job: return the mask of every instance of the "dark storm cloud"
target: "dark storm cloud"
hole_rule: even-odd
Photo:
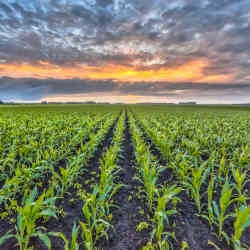
[[[186,93],[193,92],[206,95],[210,93],[218,92],[233,96],[237,92],[250,93],[250,84],[230,84],[208,83],[210,84],[202,83],[199,84],[195,83],[173,83],[155,82],[147,83],[143,82],[131,83],[128,82],[118,83],[111,80],[95,81],[97,80],[77,79],[63,80],[47,79],[45,80],[29,78],[17,79],[6,77],[0,78],[0,99],[7,101],[7,100],[20,99],[18,100],[31,101],[39,100],[51,96],[72,95],[81,93],[82,94],[93,94],[102,92],[107,94],[126,95],[146,96],[167,97],[179,97]]]
[[[43,98],[49,95],[67,94],[88,93],[101,91],[105,92],[109,92],[115,90],[116,84],[111,81],[97,81],[74,79],[64,80],[60,80],[50,79],[44,80],[32,78],[21,78],[17,79],[8,77],[0,78],[0,99],[12,99],[17,97],[18,95],[19,99],[30,100],[34,100]],[[34,97],[33,93],[36,93]]]
[[[1,53],[7,54],[9,61],[17,60],[18,54],[20,54],[20,60],[33,63],[34,61],[46,59],[51,62],[61,64],[55,58],[57,54],[66,53],[65,60],[73,61],[77,59],[84,63],[88,63],[90,58],[98,64],[100,63],[100,57],[111,56],[107,58],[118,56],[117,61],[119,63],[119,57],[125,54],[122,49],[126,45],[136,52],[134,59],[141,54],[144,50],[154,55],[155,51],[181,58],[188,43],[193,44],[193,48],[189,48],[185,51],[185,55],[189,55],[191,60],[193,51],[202,52],[208,47],[222,57],[224,52],[240,53],[250,53],[247,45],[250,41],[249,32],[249,16],[250,6],[248,0],[236,1],[231,0],[225,1],[187,1],[181,0],[173,1],[159,0],[135,1],[109,0],[61,1],[57,0],[35,1],[20,1],[10,0],[6,1],[0,0],[0,23]],[[240,46],[230,44],[231,39],[239,41]],[[223,30],[227,24],[233,26],[231,31]],[[144,45],[136,47],[137,43],[146,42],[148,46]],[[82,57],[82,53],[88,53],[88,58]],[[24,52],[17,53],[22,47]],[[56,50],[51,55],[50,50]],[[114,48],[119,48],[115,53]]]
[[[201,90],[210,89],[232,89],[239,88],[249,91],[248,82],[250,78],[250,7],[249,0],[222,0],[218,1],[210,0],[125,0],[45,0],[41,1],[29,0],[0,0],[0,63],[8,64],[29,63],[33,65],[39,65],[40,61],[46,61],[59,66],[76,66],[81,64],[93,66],[99,66],[107,64],[116,64],[136,67],[140,70],[179,66],[195,59],[206,59],[211,63],[203,69],[204,75],[211,76],[220,74],[233,76],[232,82],[236,81],[242,84],[198,84],[173,84],[137,83],[133,85],[124,83],[115,84],[111,81],[106,82],[71,80],[64,81],[48,80],[32,80],[35,85],[31,86],[30,81],[23,79],[4,82],[0,80],[1,99],[5,93],[25,93],[23,97],[32,95],[36,98],[52,93],[74,93],[87,91],[112,91],[118,88],[120,92],[160,95],[161,88],[173,91],[193,88]],[[137,60],[140,64],[134,64]],[[39,88],[39,94],[36,93]],[[145,89],[144,93],[141,89]]]

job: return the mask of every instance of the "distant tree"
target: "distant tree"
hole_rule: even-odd
[[[198,103],[194,102],[190,101],[192,102],[179,102],[180,105],[196,105]]]
[[[5,103],[1,100],[0,99],[0,104],[4,104]]]

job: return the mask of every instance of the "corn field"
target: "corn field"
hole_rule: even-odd
[[[42,249],[69,250],[119,249],[124,250],[134,249],[151,250],[186,249],[205,250],[210,249],[237,250],[250,249],[250,126],[250,109],[246,107],[204,106],[122,105],[24,105],[10,106],[0,106],[0,250],[38,250]]]

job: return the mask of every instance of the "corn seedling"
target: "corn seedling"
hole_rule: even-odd
[[[41,218],[46,217],[56,217],[56,209],[54,204],[56,197],[51,198],[47,198],[44,192],[36,201],[37,193],[37,189],[34,189],[27,198],[25,195],[23,202],[23,206],[17,208],[18,213],[17,218],[16,234],[8,234],[3,237],[0,241],[1,245],[7,238],[15,237],[17,239],[20,250],[28,250],[33,248],[29,246],[30,238],[33,237],[39,237],[46,245],[50,249],[51,245],[50,240],[47,233],[45,228],[40,226],[41,227],[36,227],[36,221]]]
[[[175,214],[178,212],[174,209],[166,209],[167,204],[171,202],[176,204],[176,201],[180,201],[180,199],[176,196],[180,193],[181,189],[175,185],[171,185],[164,189],[162,196],[159,196],[157,202],[157,206],[154,212],[153,222],[154,228],[152,232],[152,238],[156,237],[157,242],[159,242],[159,245],[163,244],[163,240],[171,235],[173,235],[168,232],[164,232],[164,223],[165,221],[169,224],[168,216],[171,215]]]
[[[78,236],[79,232],[79,226],[77,227],[75,223],[73,226],[72,233],[72,237],[71,244],[67,239],[64,234],[60,232],[50,233],[48,234],[52,236],[61,238],[64,241],[65,245],[64,250],[79,250],[79,245],[77,241]]]
[[[232,198],[232,193],[233,189],[227,180],[226,182],[223,186],[219,202],[219,208],[215,201],[213,201],[213,207],[215,223],[217,224],[219,229],[218,236],[219,240],[221,240],[223,235],[229,242],[229,238],[227,235],[223,230],[223,225],[225,220],[229,217],[233,217],[235,215],[231,214],[226,214],[227,209],[228,209],[231,204],[237,201],[245,201],[245,197],[242,196],[237,198]]]
[[[201,195],[200,193],[201,185],[205,183],[207,176],[210,170],[209,168],[206,168],[207,164],[207,162],[204,162],[201,166],[193,168],[191,173],[193,174],[191,176],[187,176],[185,183],[184,181],[184,186],[185,186],[187,191],[190,192],[192,197],[197,205],[198,211],[200,213],[202,208],[201,205]]]
[[[236,209],[236,211],[235,215],[236,219],[234,223],[234,233],[232,239],[234,245],[234,249],[237,250],[241,250],[246,249],[242,247],[240,241],[243,231],[248,227],[250,227],[250,207],[243,206],[238,209]]]

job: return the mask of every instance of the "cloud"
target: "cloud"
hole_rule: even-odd
[[[69,79],[65,80],[47,79],[39,79],[25,78],[19,79],[4,77],[0,79],[0,99],[5,100],[10,100],[17,99],[27,101],[34,101],[53,98],[62,98],[66,96],[68,100],[76,98],[83,101],[88,97],[107,96],[113,96],[119,98],[119,96],[139,96],[145,100],[149,97],[154,97],[156,101],[159,98],[165,98],[165,101],[172,97],[173,102],[181,98],[188,98],[197,99],[197,96],[203,96],[208,103],[209,101],[208,97],[217,94],[228,96],[228,95],[235,96],[235,102],[239,102],[242,97],[246,99],[250,92],[250,84],[240,83],[242,84],[225,84],[215,83],[211,84],[199,83],[175,83],[153,82],[138,82],[134,83],[128,82],[115,82],[111,80],[100,81],[84,79]]]
[[[225,89],[225,82],[231,88],[233,83],[244,89],[250,78],[249,66],[250,62],[250,9],[249,0],[228,0],[218,1],[208,0],[204,1],[194,0],[189,1],[183,0],[125,0],[47,0],[41,1],[29,0],[0,0],[0,76],[5,76],[21,78],[19,84],[11,82],[16,86],[28,86],[22,78],[56,78],[49,83],[41,81],[45,85],[40,92],[46,94],[48,90],[54,90],[58,87],[57,80],[63,73],[68,80],[60,81],[64,88],[70,93],[75,92],[69,88],[71,83],[68,78],[83,78],[85,88],[91,89],[92,84],[94,89],[106,91],[106,86],[103,82],[109,81],[113,84],[118,81],[122,81],[121,86],[126,86],[125,82],[132,82],[133,78],[147,88],[147,81],[155,82],[155,78],[159,78],[159,82],[174,82],[174,86],[179,86],[176,82],[194,82],[203,86],[207,82],[219,91],[218,83]],[[114,72],[110,75],[109,68],[114,66]],[[91,74],[83,73],[91,70]],[[180,80],[177,75],[183,75]],[[192,72],[192,77],[187,72]],[[37,94],[36,99],[41,95]]]

